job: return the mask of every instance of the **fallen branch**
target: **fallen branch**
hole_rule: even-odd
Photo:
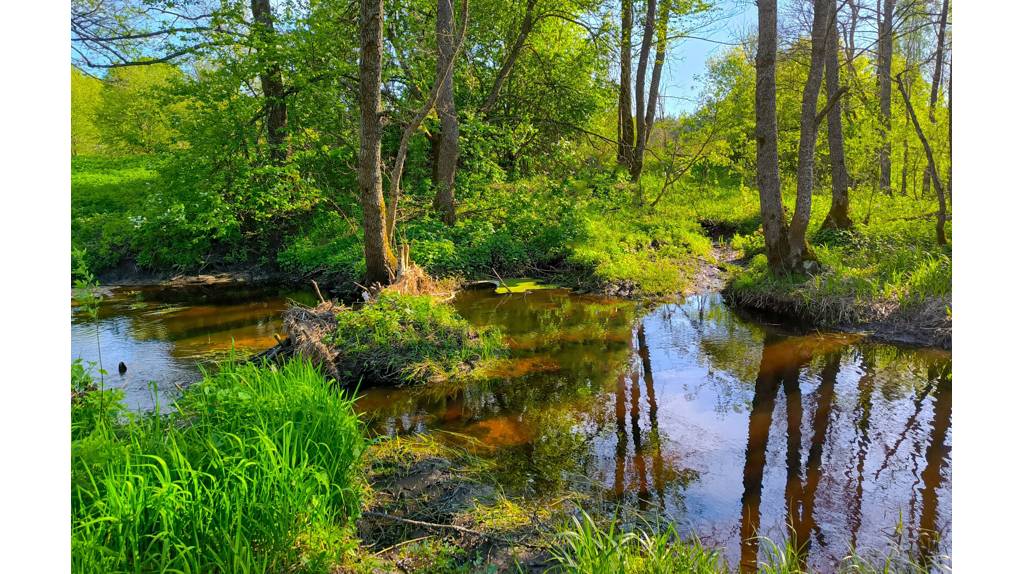
[[[510,295],[512,292],[511,288],[507,285],[495,269],[492,266],[492,272],[494,273],[501,285],[501,286],[505,288]]]

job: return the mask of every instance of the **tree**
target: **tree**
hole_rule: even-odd
[[[480,110],[484,115],[489,114],[496,104],[502,88],[509,76],[536,22],[534,9],[538,0],[527,0],[524,15],[517,36],[494,81],[486,99]]]
[[[277,60],[276,53],[277,37],[274,27],[274,20],[270,0],[251,0],[251,8],[253,19],[253,40],[256,46],[256,51],[260,82],[264,99],[264,110],[269,153],[272,163],[282,164],[291,153],[287,145],[288,117],[285,88],[280,64]]]
[[[455,33],[452,0],[438,0],[437,7],[436,30],[438,51],[437,66],[437,80],[440,84],[436,106],[440,122],[440,136],[437,144],[435,177],[436,193],[434,200],[434,208],[440,212],[442,220],[449,226],[454,225],[456,220],[455,179],[458,155],[459,126],[455,107],[452,70],[455,58]],[[463,14],[464,21],[468,18],[468,14]],[[494,90],[500,90],[500,85],[496,85]],[[529,14],[532,4],[527,9]]]
[[[853,224],[849,216],[849,199],[848,195],[849,177],[846,166],[843,136],[841,103],[837,99],[841,95],[839,83],[839,51],[837,17],[837,9],[834,1],[830,3],[831,11],[829,31],[826,41],[825,72],[826,91],[830,102],[833,102],[827,113],[827,132],[832,182],[832,200],[830,209],[822,225],[823,228],[844,229],[851,229]]]
[[[251,19],[245,12],[245,4],[237,2],[210,2],[203,0],[169,0],[161,2],[130,0],[73,0],[70,20],[73,61],[88,68],[110,70],[202,61],[206,58],[223,64],[224,50],[238,54],[251,53],[260,82],[266,141],[272,163],[282,164],[289,154],[287,144],[287,97],[290,92],[283,79],[279,41],[270,0],[250,0]]]
[[[906,108],[925,153],[928,163],[928,169],[935,187],[938,206],[936,224],[936,237],[938,244],[943,245],[947,243],[945,234],[946,212],[945,192],[931,147],[917,117],[908,91],[904,84],[902,77],[905,71],[896,77],[899,90],[902,95]]]
[[[455,56],[461,49],[465,37],[468,20],[468,0],[462,0],[463,19],[458,37],[453,43],[450,56],[445,56],[439,53],[437,71],[433,87],[412,118],[404,127],[390,175],[390,204],[387,209],[386,224],[386,234],[390,241],[394,242],[394,235],[397,218],[397,210],[401,195],[401,182],[410,141],[428,114],[435,106],[442,91],[449,89],[455,62]],[[449,138],[455,138],[441,143],[451,146],[457,146],[458,126],[454,123],[454,133],[447,134]],[[449,157],[450,176],[454,179],[456,157]],[[445,199],[450,201],[451,217],[449,225],[454,224],[454,196]],[[451,20],[451,0],[438,0],[449,5],[445,8],[449,15],[446,19]],[[457,148],[449,148],[446,153],[457,154]],[[449,186],[448,193],[453,194],[453,189]],[[440,65],[440,60],[444,60],[444,66]]]
[[[388,285],[394,280],[397,263],[387,235],[381,171],[381,133],[382,129],[381,84],[383,45],[383,0],[360,0],[359,106],[360,110],[360,144],[358,162],[358,179],[363,218],[363,242],[367,281],[371,284]]]
[[[800,124],[800,139],[798,157],[796,206],[789,229],[789,245],[786,267],[794,271],[807,259],[813,258],[806,240],[806,232],[810,219],[814,177],[813,173],[815,149],[819,122],[818,117],[817,104],[821,86],[826,53],[826,37],[830,30],[829,21],[833,13],[832,0],[815,0],[812,30],[810,67],[803,93]]]
[[[934,127],[936,123],[935,111],[942,81],[944,62],[945,38],[949,7],[949,0],[943,0],[942,4],[936,45],[935,58],[935,65],[932,79],[930,96],[929,101],[929,120]],[[922,184],[925,193],[928,193],[930,185],[930,175],[927,167],[922,179]]]
[[[165,97],[167,89],[183,78],[182,72],[172,65],[161,64],[143,67],[123,67],[109,71],[100,94],[100,105],[94,117],[101,141],[109,148],[121,153],[155,153],[169,149],[177,136],[178,117],[187,103],[179,101],[169,105]]]
[[[756,75],[755,102],[755,136],[757,148],[756,159],[757,182],[759,191],[761,216],[767,257],[770,268],[776,271],[782,270],[788,262],[788,229],[784,220],[778,160],[778,128],[776,112],[776,92],[777,22],[777,0],[758,0],[758,27],[757,50],[755,59]]]
[[[618,111],[618,135],[617,158],[618,164],[623,167],[631,168],[633,157],[634,129],[632,115],[632,96],[630,90],[630,80],[632,73],[632,39],[633,11],[632,0],[621,0],[621,23],[619,45],[619,88]]]
[[[891,119],[891,83],[895,0],[881,0],[883,8],[879,18],[879,28],[877,74],[881,128],[881,143],[878,154],[880,170],[879,175],[879,185],[882,190],[891,195],[891,145],[890,141]]]

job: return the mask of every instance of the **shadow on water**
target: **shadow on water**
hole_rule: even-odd
[[[908,349],[861,341],[854,335],[806,332],[773,318],[736,314],[716,295],[693,296],[677,303],[641,306],[633,302],[549,290],[501,296],[481,291],[462,292],[453,303],[472,324],[499,326],[511,349],[510,356],[467,385],[365,390],[358,402],[371,432],[389,435],[428,433],[497,461],[491,476],[509,496],[535,496],[577,491],[594,506],[630,519],[669,520],[708,543],[723,547],[730,563],[749,570],[758,560],[757,533],[799,547],[802,562],[815,570],[830,571],[853,548],[863,554],[886,551],[898,521],[921,558],[951,553],[951,359],[948,352]],[[196,360],[215,357],[234,346],[269,347],[288,298],[303,297],[282,292],[177,296],[140,290],[115,291],[101,309],[100,336],[107,367],[124,359],[129,369],[123,384],[141,405],[146,387],[134,395],[131,387],[153,374],[162,388],[173,388],[177,378],[195,377]],[[73,318],[73,350],[87,360],[95,344],[93,325]]]

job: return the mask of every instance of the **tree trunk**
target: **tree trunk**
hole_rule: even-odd
[[[649,141],[654,125],[660,91],[660,82],[667,51],[667,31],[671,2],[663,0],[658,7],[657,36],[656,52],[647,106],[645,121],[647,127],[645,143]]]
[[[891,74],[893,43],[893,23],[895,0],[883,0],[883,13],[879,15],[880,19],[877,72],[879,88],[879,104],[882,142],[879,151],[880,178],[879,183],[882,190],[891,196],[891,145],[890,141],[891,115]]]
[[[928,166],[935,189],[938,202],[936,229],[937,242],[944,246],[947,242],[945,235],[946,209],[944,187],[938,173],[932,150],[917,118],[908,92],[901,78],[897,76],[898,87],[903,97],[905,105],[928,160]]]
[[[929,103],[929,118],[932,124],[936,123],[935,114],[935,109],[937,102],[942,79],[943,69],[945,36],[949,4],[949,0],[944,0],[942,6],[942,12],[940,18],[936,52],[935,65]]]
[[[527,0],[524,17],[519,33],[513,45],[494,82],[486,100],[480,111],[485,115],[491,111],[496,103],[503,85],[509,76],[525,44],[527,38],[532,29],[535,22],[533,11],[537,0]]]
[[[832,181],[832,200],[830,210],[823,223],[821,228],[844,229],[852,229],[853,223],[849,216],[849,176],[846,168],[844,142],[842,128],[842,117],[841,102],[837,101],[827,114],[827,132]],[[826,41],[825,74],[826,89],[830,99],[836,98],[839,92],[839,59],[837,13],[835,2],[830,2],[832,14],[831,19],[830,32]]]
[[[828,25],[832,11],[830,6],[835,0],[815,0],[812,28],[812,39],[810,67],[802,98],[797,176],[797,191],[796,204],[792,221],[789,228],[789,249],[787,266],[796,271],[805,259],[812,258],[806,238],[806,231],[810,221],[813,185],[814,156],[818,130],[817,113],[817,104],[822,82],[826,56],[826,37],[830,31]]]
[[[938,98],[940,86],[942,81],[944,54],[945,33],[947,21],[948,7],[948,0],[944,0],[942,6],[942,10],[940,18],[936,49],[935,64],[929,101],[929,119],[932,125],[936,124],[935,110]],[[925,192],[929,192],[930,177],[926,168],[923,177],[923,184]]]
[[[621,11],[620,52],[619,56],[620,62],[619,94],[618,103],[618,145],[617,160],[620,166],[629,168],[633,154],[632,150],[634,139],[634,134],[632,114],[631,77],[632,68],[631,53],[632,47],[631,38],[633,15],[632,0],[622,0]]]
[[[290,154],[287,142],[287,104],[281,69],[275,56],[268,58],[266,53],[273,50],[276,43],[276,36],[274,28],[270,0],[251,0],[251,9],[254,22],[253,31],[257,42],[256,51],[260,68],[259,76],[264,100],[264,110],[270,159],[275,164],[283,164]]]
[[[953,103],[952,80],[952,61],[950,67],[950,76],[948,80],[948,129],[949,155],[947,165],[947,179],[948,185],[947,190],[950,207],[952,203],[953,187],[952,175],[953,135]]]
[[[783,217],[778,159],[778,132],[776,108],[777,4],[777,0],[758,0],[758,40],[755,60],[756,74],[755,109],[756,115],[755,131],[756,147],[756,167],[762,223],[769,266],[775,272],[782,271],[788,258],[787,227]]]
[[[390,174],[389,194],[390,202],[387,208],[385,223],[387,237],[393,244],[397,215],[397,211],[401,195],[401,182],[408,151],[409,143],[423,121],[437,103],[441,91],[446,82],[451,79],[455,62],[455,56],[460,50],[464,40],[469,17],[468,6],[468,0],[462,0],[463,19],[460,25],[459,34],[452,51],[452,57],[437,67],[437,77],[428,95],[410,121],[404,126]],[[449,11],[451,0],[438,0],[449,3]],[[452,208],[454,211],[454,197],[452,197]],[[454,138],[457,146],[457,130]],[[454,176],[454,159],[452,167]]]
[[[440,138],[437,153],[436,194],[434,200],[434,208],[440,212],[442,221],[451,227],[456,222],[456,208],[454,183],[457,165],[459,128],[455,107],[453,89],[453,74],[448,70],[453,67],[455,34],[452,0],[438,0],[436,30],[438,47],[437,78],[441,83],[436,104],[436,109],[440,119]]]
[[[386,234],[385,211],[381,173],[381,76],[383,45],[383,0],[360,0],[360,35],[359,82],[360,117],[360,146],[358,166],[358,179],[363,216],[364,248],[367,282],[387,285],[393,281],[397,263]]]
[[[645,103],[645,94],[647,70],[655,28],[657,0],[647,0],[644,27],[635,80],[635,105],[636,139],[633,151],[633,159],[630,166],[631,179],[635,182],[639,180],[643,166],[643,158],[646,146],[649,127],[646,120],[647,107]]]

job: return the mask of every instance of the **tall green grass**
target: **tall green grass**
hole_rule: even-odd
[[[359,509],[361,485],[357,469],[365,444],[352,399],[336,390],[308,363],[296,361],[274,369],[229,364],[186,391],[171,413],[131,417],[83,407],[92,403],[73,402],[72,479],[72,551],[74,572],[260,572],[277,571],[326,572],[353,548],[352,522]]]
[[[617,521],[613,520],[605,527],[598,526],[590,515],[581,511],[581,518],[573,517],[560,533],[560,538],[552,553],[556,570],[581,574],[647,574],[674,573],[711,574],[726,571],[724,561],[717,551],[703,547],[698,542],[688,543],[681,541],[673,525],[654,533],[642,530],[627,532],[619,529]]]
[[[648,526],[628,531],[622,529],[618,520],[614,518],[601,527],[586,511],[579,510],[580,517],[574,516],[562,527],[552,551],[553,566],[549,571],[579,574],[725,574],[734,571],[717,549],[705,546],[698,540],[683,540],[672,525],[662,528]],[[891,542],[888,551],[867,556],[852,552],[842,560],[835,571],[847,574],[923,574],[950,571],[948,557],[938,556],[925,559],[913,554],[903,538],[901,525],[897,525],[897,535]],[[758,574],[801,574],[814,572],[807,567],[805,558],[789,540],[781,544],[763,536],[759,539],[760,551],[757,567]]]

